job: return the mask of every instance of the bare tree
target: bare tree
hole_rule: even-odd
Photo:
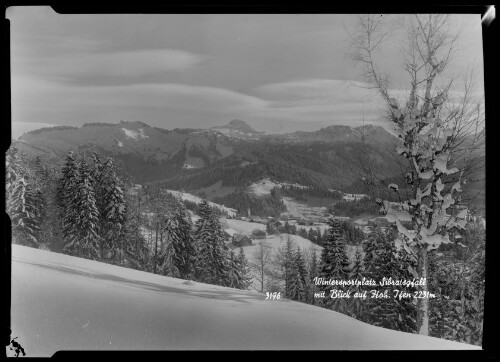
[[[434,14],[430,15],[415,15],[400,23],[387,23],[381,15],[359,16],[355,32],[349,33],[351,42],[351,59],[362,66],[364,78],[370,88],[378,91],[386,106],[386,117],[401,141],[395,152],[405,160],[405,182],[412,192],[408,200],[401,200],[399,185],[393,183],[387,186],[399,196],[398,208],[393,208],[387,200],[377,199],[382,213],[387,214],[388,220],[394,222],[400,234],[395,241],[397,248],[404,248],[417,259],[418,265],[415,275],[420,278],[428,278],[428,252],[437,249],[440,244],[454,241],[456,231],[465,227],[468,211],[466,207],[459,207],[460,195],[468,177],[480,174],[481,167],[474,159],[480,158],[484,139],[484,115],[481,102],[474,100],[471,78],[465,80],[465,90],[461,92],[452,92],[453,79],[444,79],[443,74],[451,59],[458,34],[452,35],[449,29],[449,15]],[[403,68],[409,78],[410,87],[403,106],[391,94],[388,76],[380,71],[374,57],[375,53],[402,22],[407,34]],[[429,318],[428,283],[421,287],[422,298],[417,299],[417,329],[420,334],[429,335]]]
[[[267,277],[268,277],[271,260],[271,247],[264,243],[260,243],[258,249],[254,253],[254,259],[257,261],[254,264],[254,268],[257,274],[258,279],[260,283],[260,292],[263,293],[266,282]]]

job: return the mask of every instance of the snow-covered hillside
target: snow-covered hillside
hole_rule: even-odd
[[[307,189],[307,186],[300,185],[296,183],[282,182],[275,182],[267,178],[255,182],[248,187],[248,191],[258,196],[266,195],[270,194],[271,190],[276,187],[282,188],[283,186],[288,187],[292,186],[298,188]]]
[[[203,200],[199,197],[191,194],[173,190],[165,190],[165,191],[182,200],[185,200],[193,202],[197,204],[200,204]],[[227,215],[231,217],[235,217],[237,212],[237,210],[230,208],[211,202],[209,202],[209,205],[214,208],[216,208],[227,214]]]
[[[31,248],[12,245],[12,332],[29,356],[50,356],[58,350],[154,350],[191,349],[340,349],[344,350],[403,349],[480,349],[475,346],[374,327],[338,313],[313,306],[286,300],[267,301],[262,294],[170,278]]]

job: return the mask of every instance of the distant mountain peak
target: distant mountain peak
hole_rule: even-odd
[[[214,129],[226,129],[238,131],[246,134],[253,135],[263,134],[265,132],[261,132],[254,130],[249,124],[244,121],[237,119],[235,119],[231,121],[226,125],[222,126],[216,126],[211,128]]]

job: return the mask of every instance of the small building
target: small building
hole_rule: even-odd
[[[279,220],[271,219],[267,224],[267,230],[269,234],[279,232],[282,230],[283,226],[283,225]]]
[[[254,229],[251,234],[251,238],[254,239],[265,239],[267,235],[266,232],[260,229]]]
[[[272,225],[276,227],[282,227],[283,225],[281,221],[277,220],[276,219],[273,223],[272,221]]]
[[[252,245],[252,241],[248,236],[239,234],[234,234],[232,238],[232,244],[238,247],[249,246],[251,246]]]

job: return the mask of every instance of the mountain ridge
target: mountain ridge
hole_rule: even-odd
[[[140,121],[112,123],[87,123],[78,128],[66,126],[47,128],[26,133],[13,143],[20,151],[32,156],[39,155],[61,162],[70,150],[88,152],[96,151],[105,155],[118,158],[135,182],[152,182],[174,180],[176,185],[184,182],[202,187],[210,186],[205,183],[217,176],[237,186],[251,181],[254,177],[292,177],[291,181],[325,185],[340,187],[355,182],[355,161],[369,147],[369,153],[376,159],[380,169],[389,176],[387,161],[393,153],[397,139],[381,127],[371,125],[356,127],[334,125],[310,132],[300,131],[282,135],[268,134],[256,131],[242,120],[232,120],[228,125],[205,129],[167,129],[151,126]],[[204,178],[203,186],[187,180],[194,177]],[[236,174],[230,182],[231,172]]]

